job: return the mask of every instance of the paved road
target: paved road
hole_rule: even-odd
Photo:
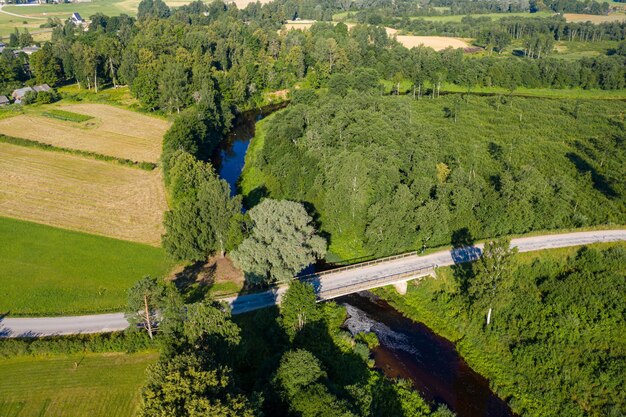
[[[346,291],[351,292],[386,285],[406,279],[406,275],[421,276],[430,273],[429,268],[433,266],[446,266],[476,259],[481,255],[482,244],[474,247],[442,251],[424,256],[409,256],[349,270],[327,273],[314,277],[312,281],[322,299],[332,298]],[[8,318],[0,319],[0,336],[5,337],[34,336],[42,336],[59,334],[92,333],[104,332],[125,329],[128,324],[121,313],[86,316],[47,318]],[[538,236],[514,239],[511,244],[523,252],[582,245],[601,242],[626,241],[626,229],[583,232]],[[286,287],[279,287],[269,291],[225,299],[231,305],[234,315],[274,305],[286,291]]]

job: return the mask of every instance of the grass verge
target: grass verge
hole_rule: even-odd
[[[0,312],[15,316],[48,316],[92,313],[123,310],[126,304],[127,290],[139,279],[146,275],[164,276],[172,265],[161,248],[56,228],[18,220],[0,217],[0,263],[2,269],[0,275]]]

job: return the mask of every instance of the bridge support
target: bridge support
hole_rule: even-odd
[[[408,282],[406,281],[402,281],[404,282],[400,282],[393,284],[393,285],[397,292],[401,295],[405,295],[407,292],[408,286]]]

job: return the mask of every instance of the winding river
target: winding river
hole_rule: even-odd
[[[505,417],[514,416],[507,404],[496,396],[490,389],[488,380],[473,371],[459,355],[453,343],[437,335],[424,324],[415,322],[405,317],[386,302],[366,292],[342,297],[335,300],[346,307],[349,316],[344,325],[353,334],[363,331],[374,332],[380,340],[380,346],[373,350],[375,366],[391,378],[401,378],[410,380],[423,397],[431,403],[444,403],[460,417]],[[238,190],[237,183],[244,167],[245,156],[255,131],[255,123],[263,117],[284,106],[283,104],[241,114],[237,117],[233,131],[219,146],[212,161],[221,178],[228,182],[234,195]]]

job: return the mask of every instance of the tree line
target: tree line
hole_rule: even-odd
[[[361,333],[353,336],[340,328],[346,316],[346,309],[333,303],[317,304],[314,289],[310,284],[294,281],[284,295],[280,309],[266,309],[235,318],[224,304],[209,299],[187,304],[173,284],[163,285],[148,277],[137,283],[129,292],[128,318],[133,323],[139,323],[151,333],[160,351],[158,362],[148,368],[146,381],[141,393],[140,416],[248,416],[269,415],[273,416],[414,417],[454,417],[447,407],[427,404],[406,382],[388,379],[373,368],[369,350],[378,344],[375,334]],[[134,326],[129,332],[140,331]]]

